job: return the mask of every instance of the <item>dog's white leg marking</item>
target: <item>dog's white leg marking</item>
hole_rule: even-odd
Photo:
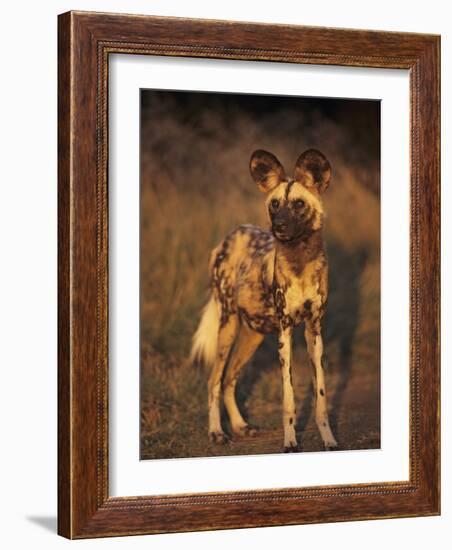
[[[283,389],[283,418],[284,440],[284,452],[294,452],[298,450],[295,430],[296,416],[296,412],[292,379],[291,366],[292,327],[280,328],[278,347],[279,351],[279,358],[281,369]]]
[[[219,329],[218,338],[217,354],[216,359],[209,377],[208,386],[209,429],[209,436],[212,442],[220,444],[225,443],[227,439],[221,427],[220,404],[220,396],[223,373],[230,351],[235,339],[237,331],[237,317],[233,314],[228,320],[226,324]]]
[[[263,335],[251,330],[244,325],[239,328],[239,332],[234,349],[227,368],[224,380],[224,400],[230,419],[231,425],[233,432],[242,435],[255,435],[256,429],[249,426],[242,416],[236,403],[235,392],[237,381],[241,370],[252,356],[263,339]]]
[[[322,365],[323,343],[320,331],[320,323],[314,325],[310,322],[306,322],[305,333],[305,337],[308,351],[315,375],[315,398],[316,404],[315,415],[316,423],[326,449],[337,447],[337,443],[332,433],[329,422],[327,407],[327,400],[324,369]]]

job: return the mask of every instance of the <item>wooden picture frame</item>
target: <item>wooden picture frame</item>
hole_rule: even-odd
[[[58,125],[58,281],[59,303],[58,326],[58,533],[69,538],[79,538],[402,517],[436,515],[440,512],[440,429],[439,417],[440,229],[440,37],[431,35],[200,20],[82,12],[70,12],[59,16]],[[131,497],[109,497],[108,483],[108,101],[109,55],[114,53],[252,60],[361,67],[408,69],[410,76],[410,173],[410,432],[409,481],[218,493]]]

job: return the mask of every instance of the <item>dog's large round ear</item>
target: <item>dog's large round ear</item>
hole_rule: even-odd
[[[295,179],[303,182],[307,187],[311,186],[318,190],[321,194],[328,188],[331,177],[331,167],[329,162],[325,156],[320,151],[313,149],[309,149],[300,155],[296,163],[295,170]]]
[[[260,190],[267,193],[275,188],[281,181],[285,180],[285,173],[281,164],[278,160],[272,153],[262,150],[257,150],[251,155],[250,164],[250,172],[252,177],[257,184]]]

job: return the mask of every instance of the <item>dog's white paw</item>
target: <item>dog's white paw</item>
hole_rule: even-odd
[[[209,432],[209,438],[211,442],[212,443],[218,445],[222,445],[226,444],[229,440],[229,439],[224,432],[220,431],[217,431],[213,432]]]
[[[338,448],[338,444],[336,440],[333,438],[331,438],[324,441],[324,446],[326,451],[335,450]]]

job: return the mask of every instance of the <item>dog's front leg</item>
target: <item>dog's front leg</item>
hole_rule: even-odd
[[[299,450],[296,438],[295,426],[296,420],[296,412],[292,379],[291,368],[292,327],[281,328],[279,334],[279,341],[278,345],[283,387],[283,417],[284,439],[284,452],[296,452]]]
[[[314,370],[315,382],[315,398],[316,402],[315,411],[315,419],[326,450],[337,448],[337,443],[332,433],[329,422],[327,406],[325,375],[322,363],[323,347],[322,337],[320,331],[320,320],[306,322],[305,335],[308,352]]]

